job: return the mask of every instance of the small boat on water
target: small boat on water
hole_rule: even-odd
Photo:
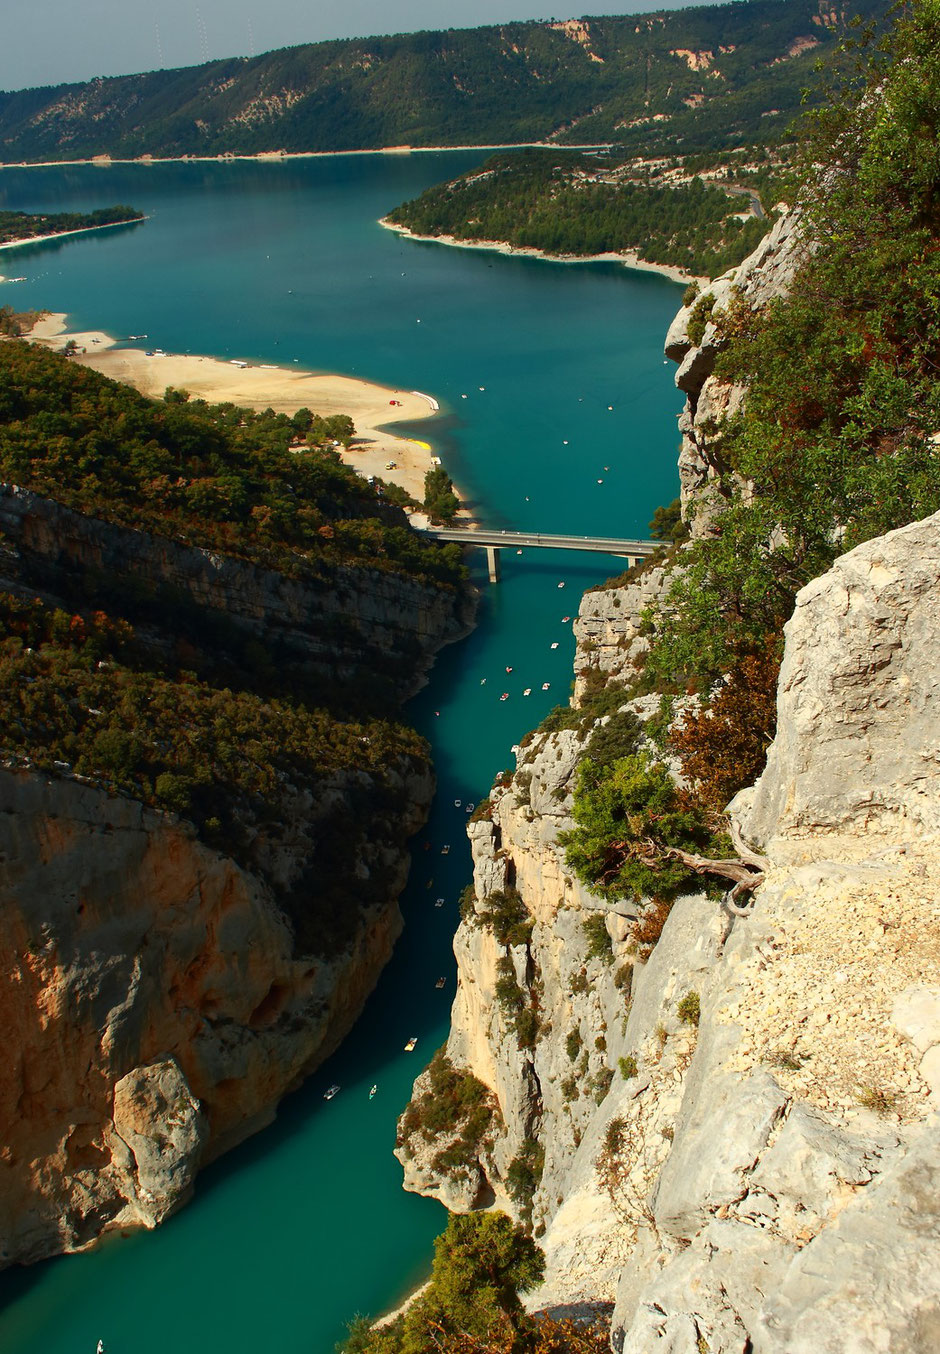
[[[556,650],[558,647],[558,642],[552,642],[550,646],[551,650]]]
[[[458,808],[462,807],[462,802],[459,798],[454,800],[454,806]]]
[[[502,701],[506,701],[509,695],[508,691],[501,694],[500,699]]]
[[[544,691],[550,689],[550,683],[545,681],[542,685],[541,689]]]
[[[507,674],[510,674],[513,670],[512,666],[506,666],[505,670]]]
[[[562,623],[567,623],[571,620],[570,615],[567,615],[562,617]]]
[[[523,690],[523,696],[529,696],[531,693],[531,689],[532,688],[528,687]]]
[[[370,1100],[376,1095],[377,1091],[377,1084],[373,1084],[370,1090],[369,1095]]]
[[[341,1089],[338,1084],[332,1084],[324,1094],[323,1098],[328,1101],[335,1097]]]
[[[444,898],[439,898],[435,900],[435,908],[441,908],[444,903]]]
[[[466,807],[466,813],[468,814],[472,813],[475,807],[474,803],[470,802]]]
[[[105,1346],[103,1340],[99,1339],[97,1343],[96,1350],[96,1354],[105,1354]]]
[[[516,552],[519,557],[523,554],[523,551],[520,547]]]
[[[439,990],[444,988],[446,984],[446,980],[443,976],[438,978],[437,982],[435,984],[435,988]]]
[[[411,1036],[404,1047],[404,1051],[409,1052],[413,1051],[417,1043],[417,1036]]]
[[[485,685],[487,679],[483,678],[480,683],[481,685]]]
[[[565,583],[564,581],[560,581],[557,585],[559,589],[563,589],[565,587]]]
[[[441,849],[441,854],[445,855],[449,854],[450,846],[449,844],[445,844]]]

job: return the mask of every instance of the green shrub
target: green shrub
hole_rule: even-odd
[[[163,772],[156,779],[154,787],[156,797],[161,806],[180,814],[187,814],[191,808],[193,784],[189,779],[171,772]]]
[[[700,1016],[700,997],[698,992],[690,990],[680,1001],[677,1006],[677,1015],[681,1021],[694,1027],[699,1026]]]
[[[599,1105],[606,1098],[613,1080],[614,1073],[610,1068],[605,1066],[598,1071],[594,1078],[593,1087],[595,1103]]]
[[[629,1055],[618,1058],[618,1066],[622,1077],[626,1080],[628,1080],[636,1076],[638,1072],[638,1066],[636,1058],[632,1055]]]
[[[613,899],[653,897],[672,898],[695,885],[697,877],[686,865],[668,855],[671,847],[708,855],[720,855],[725,844],[713,834],[703,810],[681,797],[666,767],[652,761],[646,753],[637,753],[600,768],[585,758],[579,767],[573,810],[576,827],[558,835],[568,865],[593,893]]]
[[[476,911],[479,924],[488,927],[500,944],[510,946],[524,945],[529,941],[535,920],[528,911],[518,891],[510,887],[488,896]]]
[[[607,721],[594,730],[585,748],[584,756],[598,767],[607,766],[622,757],[635,754],[640,738],[643,733],[643,726],[637,716],[630,710],[619,710],[608,717]]]
[[[581,928],[587,942],[586,958],[590,960],[596,958],[601,959],[606,963],[610,963],[613,958],[612,941],[606,925],[606,913],[593,913],[581,922]]]
[[[573,1062],[577,1058],[582,1046],[582,1037],[580,1029],[576,1026],[571,1029],[566,1037],[565,1046],[569,1060]]]
[[[535,1139],[527,1138],[523,1143],[519,1152],[511,1163],[507,1171],[506,1182],[510,1197],[528,1213],[531,1209],[532,1199],[543,1175],[545,1154],[543,1146]]]

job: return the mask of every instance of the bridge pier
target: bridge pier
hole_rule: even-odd
[[[499,548],[491,545],[487,545],[486,550],[489,582],[492,584],[499,583],[501,574],[500,567],[500,555]]]

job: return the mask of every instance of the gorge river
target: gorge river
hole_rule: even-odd
[[[479,152],[331,157],[287,162],[68,167],[0,170],[0,206],[25,210],[85,210],[125,201],[149,214],[145,224],[0,253],[0,271],[28,281],[0,286],[0,304],[68,311],[70,327],[148,336],[148,346],[339,372],[428,392],[441,402],[441,416],[417,425],[487,525],[556,532],[642,537],[654,507],[675,497],[678,395],[660,349],[682,288],[658,276],[606,264],[567,265],[402,240],[376,223],[391,206],[485,158]],[[512,764],[511,745],[570,693],[572,625],[582,590],[623,569],[624,561],[595,555],[503,552],[503,582],[490,589],[474,563],[483,594],[476,631],[440,655],[428,684],[405,713],[432,742],[440,786],[428,827],[418,839],[403,907],[407,928],[358,1026],[337,1055],[283,1105],[276,1123],[201,1174],[193,1202],[155,1233],[112,1238],[95,1251],[0,1275],[0,1348],[7,1354],[92,1354],[100,1337],[111,1354],[329,1354],[352,1314],[387,1309],[423,1278],[446,1213],[434,1202],[404,1194],[393,1149],[396,1123],[414,1077],[446,1037],[455,977],[451,950],[459,893],[471,876],[465,806],[483,797],[497,771]],[[322,1092],[333,1081],[343,1090],[328,1103]]]

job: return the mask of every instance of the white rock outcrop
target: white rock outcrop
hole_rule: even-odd
[[[815,834],[862,827],[937,832],[940,828],[940,740],[937,723],[940,682],[940,513],[864,544],[838,559],[830,571],[801,590],[785,630],[786,648],[779,686],[779,729],[768,755],[767,769],[755,788],[742,794],[734,808],[741,827],[749,841],[767,847],[777,836],[792,837],[805,829]]]

